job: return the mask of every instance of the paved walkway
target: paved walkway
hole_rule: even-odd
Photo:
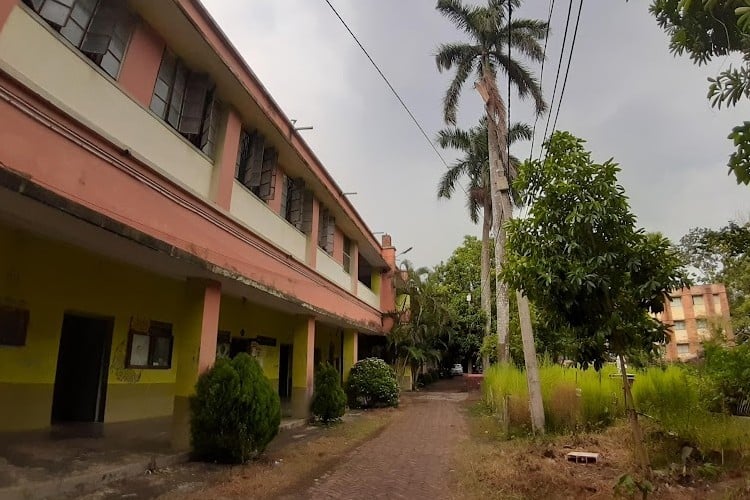
[[[343,459],[340,465],[327,472],[310,489],[283,498],[311,498],[316,499],[385,498],[434,499],[450,497],[449,486],[453,474],[452,463],[454,446],[467,434],[465,419],[460,410],[460,403],[467,395],[458,391],[460,379],[453,381],[441,381],[430,391],[404,395],[404,413],[376,437],[356,449]]]

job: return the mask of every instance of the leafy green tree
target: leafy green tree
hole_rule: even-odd
[[[490,173],[489,164],[487,120],[482,118],[479,125],[468,130],[453,128],[441,130],[438,134],[438,142],[442,148],[455,148],[464,154],[443,174],[438,185],[438,198],[451,198],[462,176],[468,177],[469,183],[466,200],[470,218],[474,224],[478,223],[481,211],[482,223],[480,293],[480,302],[484,316],[484,337],[492,336],[492,316],[491,253],[490,233],[492,228],[492,206],[490,196],[489,179]],[[511,144],[521,139],[530,140],[532,135],[531,127],[526,124],[516,123],[510,128],[509,139]],[[511,172],[511,181],[515,179],[520,160],[514,156],[510,156]],[[486,368],[489,364],[489,356],[485,356],[482,363]],[[514,200],[519,200],[515,193],[510,193]]]
[[[344,415],[345,411],[347,398],[340,381],[340,375],[337,369],[329,363],[325,362],[320,364],[314,378],[314,390],[311,405],[311,410],[312,414],[326,424],[332,421],[340,419]]]
[[[395,371],[384,360],[377,358],[366,358],[355,363],[351,370],[345,386],[345,390],[348,398],[350,407],[355,408],[362,408],[398,406],[400,392]]]
[[[734,53],[743,56],[741,67],[731,65],[714,78],[709,78],[709,86],[708,97],[712,106],[720,109],[724,104],[728,107],[736,105],[741,99],[750,97],[750,0],[653,0],[649,8],[660,26],[670,37],[670,50],[676,55],[688,54],[693,62],[700,65],[706,63],[714,58]],[[738,183],[750,184],[750,121],[746,121],[733,129],[729,136],[737,150],[731,155],[728,164],[730,171],[734,173]]]
[[[637,228],[623,189],[617,182],[618,166],[611,160],[599,164],[592,161],[581,140],[566,132],[556,132],[548,142],[546,160],[525,162],[520,171],[517,187],[523,194],[525,203],[531,207],[528,218],[510,221],[506,226],[508,234],[508,254],[503,276],[509,284],[524,292],[544,317],[571,332],[578,346],[576,360],[584,367],[591,365],[598,369],[613,354],[619,359],[629,417],[635,440],[637,463],[647,469],[648,460],[626,375],[624,358],[631,352],[653,353],[665,338],[667,327],[648,313],[662,313],[668,292],[687,284],[680,258],[667,239],[657,234],[647,234]]]

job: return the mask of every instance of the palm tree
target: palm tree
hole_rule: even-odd
[[[465,6],[462,0],[438,0],[437,9],[469,37],[469,42],[441,44],[435,58],[439,71],[457,69],[444,99],[444,117],[447,123],[455,125],[459,98],[464,84],[473,73],[477,76],[475,86],[484,100],[488,130],[488,152],[490,168],[490,188],[493,228],[495,239],[495,262],[499,269],[504,261],[505,234],[502,226],[504,221],[512,217],[510,190],[510,164],[508,156],[507,121],[506,107],[496,81],[498,69],[504,73],[522,99],[532,97],[537,113],[543,113],[546,107],[538,81],[521,63],[511,57],[509,51],[527,58],[534,62],[541,62],[545,55],[539,42],[546,36],[548,26],[544,21],[524,19],[509,20],[510,10],[520,6],[520,0],[488,0],[487,6]],[[544,419],[541,403],[541,394],[527,300],[517,292],[531,404],[531,414],[534,430],[543,431]],[[496,292],[499,359],[506,361],[509,357],[508,333],[509,323],[509,306],[507,285],[496,275]]]
[[[438,185],[438,198],[451,198],[461,177],[465,175],[469,180],[467,195],[467,205],[471,221],[476,224],[479,220],[480,210],[482,215],[482,233],[480,295],[481,308],[485,315],[484,337],[492,336],[492,318],[490,272],[491,267],[490,244],[490,234],[492,226],[492,209],[489,188],[489,166],[487,121],[483,117],[478,125],[468,130],[456,128],[442,129],[438,134],[438,142],[442,148],[453,148],[465,153],[442,175]],[[528,124],[516,123],[510,128],[509,139],[511,144],[521,140],[531,140],[532,130]],[[510,168],[511,183],[515,178],[521,160],[511,155],[510,160]],[[486,369],[489,365],[489,357],[485,356],[482,363]],[[513,191],[511,195],[516,202],[521,201]]]

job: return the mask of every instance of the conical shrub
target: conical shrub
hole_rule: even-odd
[[[339,372],[330,363],[321,363],[315,377],[314,391],[311,406],[311,411],[314,416],[323,422],[327,423],[340,418],[344,415],[346,404],[346,395],[341,385]]]

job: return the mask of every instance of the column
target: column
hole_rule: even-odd
[[[356,330],[348,329],[343,332],[343,350],[342,354],[343,378],[346,381],[353,366],[358,360],[358,333]]]
[[[297,418],[307,418],[309,414],[309,409],[313,391],[314,361],[315,333],[315,321],[313,317],[299,317],[294,331],[292,355],[292,417]]]
[[[194,394],[195,387],[199,374],[211,367],[215,360],[221,296],[221,283],[205,280],[188,280],[183,315],[174,332],[173,360],[176,361],[176,376],[172,431],[172,445],[177,449],[187,449],[189,445],[190,418],[189,397]]]
[[[229,108],[224,116],[223,125],[217,132],[217,146],[210,188],[210,199],[227,212],[230,208],[232,192],[234,183],[236,163],[242,125],[241,118],[234,108]]]
[[[356,296],[358,292],[358,270],[359,264],[358,259],[359,255],[358,248],[358,244],[352,240],[350,250],[351,252],[350,257],[350,261],[351,293]]]
[[[158,34],[144,21],[140,20],[134,28],[120,71],[118,80],[122,88],[141,105],[148,108],[150,105],[165,46],[164,42]]]

